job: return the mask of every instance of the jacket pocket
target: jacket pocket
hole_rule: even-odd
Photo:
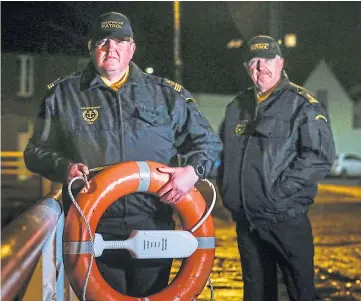
[[[262,118],[257,124],[255,128],[256,133],[260,134],[262,136],[269,138],[280,138],[284,137],[285,138],[290,137],[292,132],[291,129],[291,124],[289,121],[278,118],[273,117],[263,116]]]
[[[152,145],[152,151],[150,152],[161,154],[161,157],[166,156],[169,160],[168,156],[173,157],[175,150],[174,152],[175,131],[173,130],[171,117],[169,116],[168,112],[165,108],[161,108],[153,110],[146,108],[136,108],[132,116],[131,125],[132,137],[128,138],[138,147],[145,149]]]
[[[274,195],[278,198],[288,198],[295,194],[298,191],[297,188],[292,185],[290,184],[292,183],[288,183],[285,181],[276,181],[272,187],[272,191]]]
[[[157,109],[153,110],[145,108],[136,108],[135,112],[133,116],[137,118],[142,122],[144,123],[143,125],[148,127],[151,126],[157,127],[164,126],[169,126],[171,123],[171,119],[168,113],[163,109]]]

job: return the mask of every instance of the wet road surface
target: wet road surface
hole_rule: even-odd
[[[361,198],[343,194],[320,191],[309,214],[312,221],[315,246],[315,283],[322,300],[328,301],[332,300],[361,301]],[[236,242],[236,236],[234,224],[227,217],[227,213],[219,203],[214,210],[213,216],[220,216],[221,218],[214,217],[214,222],[216,229],[216,237],[217,241],[216,256],[211,275],[214,291],[214,301],[241,301],[243,296],[243,283],[238,250]],[[279,301],[289,300],[280,275]],[[210,289],[206,287],[197,300],[210,300]],[[180,267],[181,260],[175,260],[172,271],[173,278]]]

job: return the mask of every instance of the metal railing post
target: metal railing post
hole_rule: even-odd
[[[47,241],[44,245],[42,252],[42,281],[43,297],[43,301],[48,301],[55,300],[56,292],[55,288],[56,286],[56,271],[55,248],[55,243],[54,245],[55,240],[56,228],[54,230],[49,236]]]
[[[3,300],[12,300],[24,287],[26,288],[28,279],[33,273],[35,268],[39,262],[44,245],[49,244],[49,237],[53,234],[61,214],[61,207],[58,202],[60,191],[55,194],[51,194],[29,209],[13,221],[2,230],[1,245],[1,278],[2,296]]]
[[[64,226],[64,213],[62,213],[57,224],[56,234],[56,238],[55,242],[56,246],[56,268],[58,276],[56,282],[56,300],[59,301],[64,301],[64,293],[65,289],[64,284],[65,284],[64,279],[64,268],[62,254],[62,238]]]

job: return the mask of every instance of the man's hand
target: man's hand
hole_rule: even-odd
[[[158,191],[158,195],[159,195],[162,202],[170,204],[179,202],[181,198],[187,194],[193,187],[196,182],[197,182],[199,177],[196,174],[192,166],[187,166],[183,167],[167,167],[157,168],[161,172],[170,174],[170,180]]]
[[[76,164],[72,164],[69,169],[67,179],[67,183],[69,183],[72,179],[76,177],[85,175],[88,176],[89,174],[89,169],[85,164],[81,163],[74,163]],[[87,182],[86,182],[86,188],[88,191],[89,187],[89,183]]]

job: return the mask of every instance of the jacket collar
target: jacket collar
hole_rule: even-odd
[[[141,70],[135,63],[131,61],[129,64],[130,70],[129,74],[128,83],[134,85],[141,85],[145,84],[145,78],[144,74]]]
[[[280,82],[274,91],[274,93],[278,93],[277,92],[285,89],[289,87],[290,86],[290,82],[288,77],[285,71],[283,70],[281,74],[281,80]]]
[[[84,70],[81,75],[80,82],[80,90],[83,91],[88,90],[94,88],[103,87],[108,88],[95,68],[92,62],[89,62],[87,66]],[[136,85],[143,84],[145,80],[143,73],[137,65],[131,61],[129,64],[130,69],[129,72],[129,77],[126,84]]]

